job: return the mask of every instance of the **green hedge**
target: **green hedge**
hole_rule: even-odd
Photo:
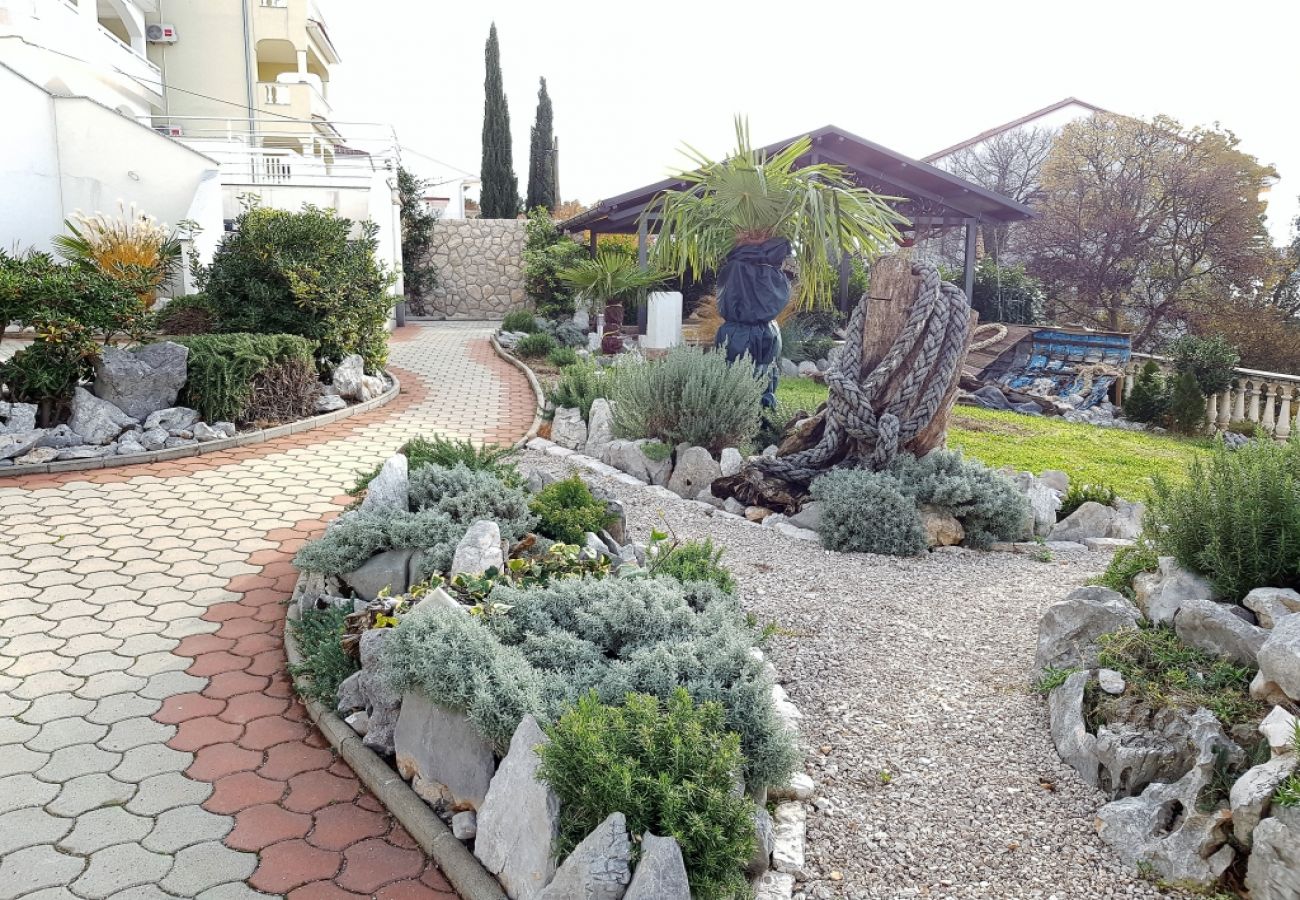
[[[203,419],[208,422],[229,421],[240,424],[256,419],[256,410],[252,408],[256,378],[277,367],[284,366],[297,368],[304,376],[307,369],[315,372],[315,343],[305,338],[286,334],[256,334],[236,333],[199,335],[169,338],[174,342],[189,348],[188,379],[178,401],[199,411]]]

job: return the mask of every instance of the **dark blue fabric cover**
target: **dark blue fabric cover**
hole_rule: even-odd
[[[731,251],[717,274],[718,310],[724,321],[717,333],[714,344],[724,348],[729,362],[748,354],[757,367],[771,367],[770,386],[764,397],[764,406],[774,407],[777,372],[774,366],[781,349],[780,331],[773,321],[790,300],[790,281],[781,267],[791,250],[787,239],[777,238],[760,244],[739,246]]]

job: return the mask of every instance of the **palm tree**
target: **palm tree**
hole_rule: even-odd
[[[752,146],[746,120],[738,116],[735,123],[737,147],[727,159],[716,161],[688,146],[683,151],[694,165],[676,176],[688,186],[663,192],[648,207],[644,215],[658,218],[658,236],[652,252],[656,265],[679,276],[716,272],[735,249],[779,239],[787,240],[797,262],[797,304],[804,309],[831,305],[838,279],[836,267],[841,254],[862,254],[873,257],[901,237],[897,228],[908,221],[889,205],[900,198],[882,196],[855,184],[848,169],[828,163],[797,164],[813,147],[806,135],[770,156]]]
[[[621,325],[623,305],[636,305],[644,291],[664,280],[664,273],[653,269],[640,269],[633,258],[622,252],[611,250],[599,250],[595,258],[585,259],[574,265],[559,272],[559,278],[575,290],[578,299],[585,301],[601,301],[605,303],[607,325],[616,326]]]

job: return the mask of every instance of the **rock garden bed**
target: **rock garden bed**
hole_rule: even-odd
[[[182,457],[255,442],[325,424],[388,402],[399,392],[394,377],[367,375],[361,357],[349,356],[336,366],[328,383],[318,379],[309,341],[288,335],[211,335],[160,341],[130,349],[108,346],[99,352],[91,382],[75,388],[65,422],[37,428],[39,409],[36,404],[0,401],[0,476],[135,464]]]
[[[1172,885],[1246,890],[1253,900],[1278,900],[1300,896],[1300,598],[1294,543],[1300,521],[1300,451],[1295,447],[1252,446],[1235,452],[1221,448],[1208,468],[1195,462],[1184,487],[1158,489],[1137,546],[1119,553],[1099,585],[1077,590],[1046,609],[1040,624],[1035,678],[1048,699],[1052,738],[1062,759],[1110,799],[1097,814],[1098,835],[1125,861]]]
[[[303,660],[295,669],[301,691],[335,709],[368,748],[393,766],[412,792],[444,821],[509,897],[743,897],[756,888],[762,898],[790,897],[803,863],[803,800],[811,796],[811,782],[797,774],[797,718],[761,648],[768,632],[742,613],[718,546],[679,540],[664,532],[630,535],[620,503],[596,493],[578,476],[557,479],[543,468],[519,469],[498,451],[434,439],[412,442],[363,481],[364,498],[299,553],[298,621],[291,626]]]

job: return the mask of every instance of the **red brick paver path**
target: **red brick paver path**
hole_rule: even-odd
[[[109,470],[0,479],[0,777],[0,897],[184,897],[211,900],[453,897],[444,879],[311,726],[290,687],[281,643],[285,604],[295,579],[291,556],[342,506],[358,472],[373,467],[413,435],[431,433],[505,443],[521,437],[531,423],[534,401],[524,376],[492,354],[483,325],[413,325],[394,337],[391,364],[403,382],[402,396],[380,410],[315,431],[192,459]]]

